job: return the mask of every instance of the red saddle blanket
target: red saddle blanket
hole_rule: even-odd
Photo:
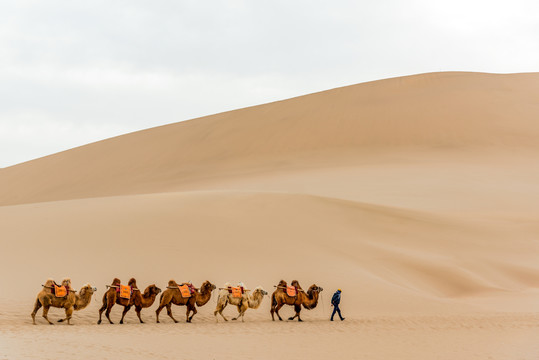
[[[131,286],[127,285],[119,285],[118,289],[117,287],[117,291],[119,294],[120,298],[129,299],[130,299],[132,294],[132,290]]]
[[[286,291],[288,296],[293,297],[295,297],[297,295],[297,291],[296,287],[292,286],[287,286],[287,287]]]
[[[53,285],[52,291],[54,296],[59,297],[63,297],[67,296],[68,290],[66,287],[67,286],[61,286]]]
[[[242,287],[229,287],[228,290],[231,295],[232,293],[232,297],[239,298],[241,298],[243,293],[244,293],[244,288]]]
[[[180,286],[179,287],[182,297],[187,298],[192,297],[190,296],[194,293],[194,289],[193,287],[188,285],[189,284],[185,284]]]

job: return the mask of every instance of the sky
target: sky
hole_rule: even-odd
[[[0,4],[0,167],[5,167],[121,134],[244,107],[373,80],[435,71],[474,71],[499,73],[538,72],[539,61],[539,2],[535,0],[486,1],[462,0],[441,1],[431,0],[322,1],[238,0],[219,1],[179,0],[140,1],[134,0],[48,1],[2,0]]]

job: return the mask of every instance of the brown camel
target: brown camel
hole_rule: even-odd
[[[210,300],[212,292],[217,287],[206,280],[201,286],[200,289],[195,289],[194,293],[189,297],[183,297],[180,291],[180,286],[174,280],[170,280],[168,283],[167,289],[162,292],[160,299],[160,304],[156,312],[156,322],[159,323],[159,314],[165,306],[167,309],[167,313],[173,320],[176,324],[178,322],[172,315],[171,304],[179,305],[183,305],[187,306],[186,317],[186,322],[191,322],[193,316],[197,313],[196,306],[200,307],[206,304]],[[189,316],[192,311],[193,315]]]
[[[244,292],[241,297],[235,297],[230,293],[228,289],[232,285],[229,283],[225,283],[224,287],[220,290],[216,308],[214,315],[218,323],[217,313],[221,315],[225,321],[229,320],[224,316],[222,312],[227,305],[228,304],[237,306],[239,315],[231,320],[236,320],[241,317],[243,323],[244,319],[244,315],[248,308],[257,309],[261,304],[264,296],[268,294],[260,285],[253,290]]]
[[[65,297],[58,297],[52,294],[52,289],[55,283],[52,279],[49,279],[43,287],[42,291],[38,293],[33,311],[31,315],[33,320],[33,324],[36,325],[35,316],[38,310],[43,306],[43,312],[42,316],[46,319],[49,324],[54,325],[48,318],[48,312],[50,307],[63,308],[65,309],[66,319],[60,319],[59,322],[66,321],[70,325],[70,321],[74,310],[82,310],[90,304],[92,295],[97,289],[88,284],[82,287],[78,295],[75,290],[70,289]],[[66,279],[61,283],[65,284],[70,283],[70,280]]]
[[[314,284],[306,291],[308,292],[303,291],[297,280],[292,281],[291,285],[297,287],[297,295],[292,297],[288,295],[286,291],[287,283],[282,279],[277,286],[277,289],[273,292],[272,296],[271,311],[272,319],[274,322],[274,313],[276,313],[280,321],[283,321],[278,312],[283,305],[290,305],[294,307],[296,313],[295,316],[289,318],[288,320],[293,320],[297,317],[299,321],[303,321],[300,317],[301,306],[302,306],[309,310],[313,309],[317,306],[319,294],[323,289]]]
[[[110,318],[110,314],[112,307],[116,304],[124,306],[124,308],[120,322],[120,324],[123,324],[124,317],[133,305],[135,306],[135,310],[141,324],[143,322],[140,315],[142,308],[150,307],[154,302],[157,295],[161,290],[154,284],[148,286],[142,295],[139,289],[138,289],[135,278],[131,278],[128,283],[132,290],[131,297],[128,299],[120,297],[118,293],[118,288],[121,282],[118,278],[114,278],[112,284],[103,297],[103,304],[99,311],[99,317],[98,324],[102,323],[102,313],[106,310],[105,314],[110,324],[113,324]]]

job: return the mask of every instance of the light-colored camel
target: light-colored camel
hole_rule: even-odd
[[[132,287],[132,294],[129,299],[121,298],[118,294],[117,288],[120,284],[120,280],[116,278],[112,281],[112,285],[103,296],[103,304],[99,311],[99,319],[97,324],[101,324],[102,320],[102,313],[106,310],[105,314],[110,324],[113,324],[110,318],[110,314],[112,307],[116,304],[124,306],[124,308],[120,322],[122,325],[126,314],[134,304],[135,310],[141,324],[143,322],[140,315],[142,308],[150,307],[154,302],[157,295],[162,291],[155,284],[149,285],[145,290],[143,294],[139,290],[135,279],[131,278],[127,284]]]
[[[309,310],[313,309],[317,306],[319,294],[323,289],[315,284],[311,285],[307,292],[303,291],[297,280],[292,281],[291,285],[297,287],[297,294],[293,297],[289,296],[286,291],[287,283],[283,280],[281,280],[276,289],[272,294],[271,313],[272,319],[274,322],[274,313],[276,313],[280,321],[283,321],[278,312],[283,305],[290,305],[294,307],[296,313],[295,316],[289,318],[288,320],[293,320],[297,317],[299,321],[303,321],[300,317],[301,306]]]
[[[216,309],[214,313],[217,323],[218,321],[217,313],[221,315],[225,321],[229,320],[224,316],[222,312],[227,305],[228,304],[237,306],[239,315],[231,320],[236,320],[241,317],[243,323],[244,319],[244,315],[248,308],[257,309],[262,302],[264,296],[268,294],[260,285],[253,290],[244,292],[241,297],[235,297],[230,293],[228,289],[232,285],[229,283],[225,283],[224,287],[219,292]]]
[[[52,292],[52,288],[56,283],[50,278],[43,287],[42,291],[38,293],[33,311],[31,315],[33,320],[33,324],[36,325],[35,316],[38,310],[43,306],[43,312],[42,316],[46,319],[49,324],[53,324],[48,318],[48,312],[50,307],[63,308],[65,309],[66,319],[60,319],[59,322],[65,321],[69,324],[74,310],[82,310],[90,304],[92,295],[97,289],[88,284],[82,287],[78,294],[73,290],[68,291],[68,294],[64,297],[56,297]],[[64,280],[63,284],[67,283]]]
[[[172,308],[171,304],[179,305],[183,305],[187,306],[186,317],[186,322],[191,322],[193,316],[197,313],[196,306],[200,307],[206,304],[210,300],[212,292],[217,287],[206,280],[199,289],[196,289],[194,294],[189,297],[182,297],[179,286],[174,280],[170,280],[168,283],[167,289],[162,292],[160,299],[160,304],[156,312],[156,322],[159,323],[159,314],[165,306],[167,309],[167,313],[173,320],[176,324],[178,321],[173,316],[171,308]],[[190,316],[191,311],[194,313]]]

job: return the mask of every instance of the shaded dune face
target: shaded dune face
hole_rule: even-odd
[[[298,279],[304,287],[315,283],[325,290],[316,309],[301,312],[304,319],[324,317],[332,291],[342,287],[346,315],[402,313],[431,314],[482,311],[532,310],[538,296],[539,266],[536,262],[539,206],[538,123],[539,74],[498,75],[470,73],[435,73],[365,83],[137,132],[117,137],[0,170],[0,237],[10,248],[0,254],[0,268],[6,272],[15,270],[20,280],[14,284],[4,277],[0,285],[12,288],[18,300],[32,299],[47,276],[58,278],[69,274],[75,287],[87,282],[102,289],[115,275],[124,281],[134,276],[140,285],[154,284],[164,290],[168,280],[220,283],[237,280],[271,289],[281,279]],[[269,319],[270,300],[265,300],[258,310],[249,312],[249,319]],[[98,301],[76,315],[84,322],[94,323]],[[211,301],[199,311],[198,322],[215,309]],[[53,258],[64,253],[60,261],[42,261]]]

